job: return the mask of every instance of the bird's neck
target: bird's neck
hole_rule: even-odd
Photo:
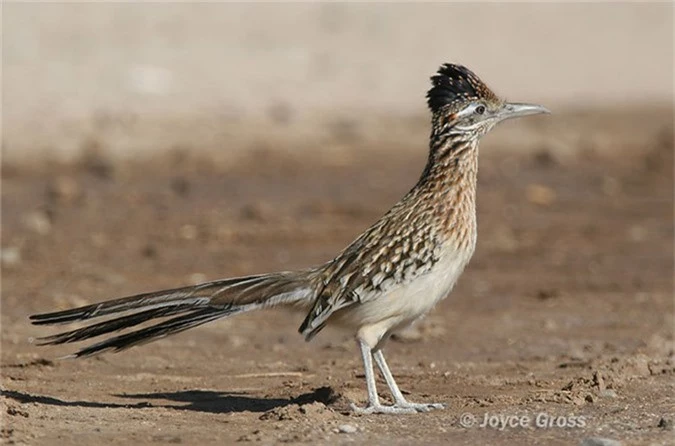
[[[460,194],[465,195],[469,198],[474,197],[477,179],[478,161],[478,139],[454,140],[431,146],[428,161],[418,185],[426,189],[431,189],[441,194],[455,195]]]
[[[457,142],[440,147],[432,147],[427,165],[422,176],[414,189],[413,195],[416,195],[423,207],[429,208],[439,234],[445,234],[446,240],[452,240],[455,245],[466,249],[466,252],[473,252],[476,238],[476,195],[478,160],[478,140],[473,141]]]

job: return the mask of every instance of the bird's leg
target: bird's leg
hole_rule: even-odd
[[[359,344],[363,361],[368,395],[368,405],[364,408],[351,404],[352,410],[358,414],[371,414],[375,413],[392,414],[397,414],[414,413],[418,411],[412,407],[401,407],[397,405],[389,406],[385,406],[381,404],[377,393],[375,377],[373,368],[371,347],[363,340],[359,340]]]
[[[395,405],[393,407],[408,409],[413,409],[416,411],[424,412],[436,409],[441,409],[445,407],[445,404],[435,403],[412,403],[407,401],[400,390],[385,360],[383,353],[381,349],[377,349],[372,353],[373,357],[385,380],[395,400]]]

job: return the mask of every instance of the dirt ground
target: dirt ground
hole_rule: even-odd
[[[500,145],[497,134],[482,149],[479,194],[479,240],[476,254],[451,296],[411,330],[394,339],[385,349],[392,369],[410,401],[444,402],[446,410],[406,416],[360,416],[349,413],[349,402],[363,404],[366,398],[362,369],[352,334],[329,328],[308,344],[296,333],[303,314],[271,311],[224,320],[118,354],[109,354],[86,360],[57,360],[76,346],[36,347],[30,339],[57,331],[29,325],[26,316],[129,294],[231,276],[304,267],[328,260],[377,218],[415,182],[427,157],[423,140],[417,147],[383,145],[342,134],[339,151],[326,146],[298,152],[261,145],[229,162],[182,148],[151,159],[122,162],[107,158],[93,147],[77,162],[68,166],[43,160],[31,165],[2,166],[2,442],[9,444],[230,444],[234,443],[383,444],[574,444],[597,437],[629,444],[673,444],[675,413],[675,363],[673,348],[673,110],[651,112],[644,127],[630,117],[599,113],[557,118],[559,124],[545,129],[550,142],[523,153],[488,150]],[[563,154],[555,142],[574,131],[580,143]],[[600,127],[608,136],[599,142],[593,132]],[[380,379],[381,397],[389,398]]]

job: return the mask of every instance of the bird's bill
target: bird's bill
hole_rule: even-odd
[[[542,114],[550,114],[551,112],[546,108],[540,105],[535,104],[515,103],[506,103],[498,113],[499,121],[513,118],[517,118],[531,115]]]

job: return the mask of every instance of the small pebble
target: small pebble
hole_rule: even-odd
[[[82,190],[77,182],[72,177],[66,176],[59,176],[47,185],[47,194],[49,198],[66,203],[71,203],[82,197]]]
[[[607,438],[597,437],[587,437],[580,442],[580,446],[621,446],[621,443],[619,441]]]
[[[664,430],[670,431],[674,430],[674,423],[672,419],[661,418],[658,424],[658,427]]]
[[[185,239],[186,240],[192,240],[196,239],[198,235],[198,231],[196,226],[189,224],[185,224],[179,230],[181,238]]]
[[[631,241],[637,242],[641,242],[647,239],[649,234],[647,229],[643,226],[639,225],[634,225],[629,228],[628,235]]]
[[[343,424],[338,427],[338,432],[341,433],[345,433],[349,434],[357,432],[357,427],[353,425],[349,424]]]
[[[3,266],[14,266],[20,263],[21,259],[21,254],[19,249],[15,247],[4,248],[0,249],[0,260]]]
[[[554,190],[546,186],[538,184],[532,184],[527,187],[526,194],[528,201],[534,204],[542,206],[547,206],[552,204],[556,200],[557,196]]]
[[[40,235],[46,235],[51,231],[52,227],[51,220],[49,216],[45,211],[41,210],[35,210],[25,215],[24,220],[25,225],[32,230]]]

